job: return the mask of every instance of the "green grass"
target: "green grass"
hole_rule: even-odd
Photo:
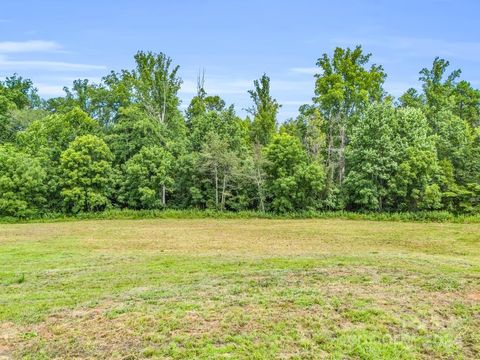
[[[480,224],[395,222],[335,219],[194,219],[100,220],[0,225],[0,357],[36,359],[93,358],[138,359],[142,358],[316,359],[477,359],[480,355]]]
[[[50,213],[28,217],[0,217],[0,224],[17,223],[58,222],[85,220],[106,220],[139,219],[278,219],[282,220],[287,219],[334,219],[357,220],[386,221],[415,222],[431,222],[472,223],[480,223],[480,214],[456,214],[445,211],[428,211],[406,212],[394,213],[396,212],[360,212],[338,211],[307,211],[286,213],[286,214],[268,212],[248,211],[241,211],[237,212],[193,209],[181,210],[172,209],[158,210],[146,210],[112,209],[101,212],[80,213],[76,214]]]

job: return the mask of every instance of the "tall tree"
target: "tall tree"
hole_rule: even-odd
[[[148,116],[142,109],[137,106],[131,106],[124,108],[120,108],[118,118],[115,124],[109,130],[106,139],[108,145],[114,155],[116,165],[120,165],[124,164],[145,146],[153,146],[164,145],[166,140],[157,121]]]
[[[277,125],[277,115],[281,105],[270,95],[270,79],[265,73],[260,79],[254,81],[254,89],[248,91],[253,102],[253,107],[247,110],[253,117],[253,121],[251,125],[251,137],[253,143],[258,143],[264,146],[269,143],[276,131]]]
[[[166,123],[176,116],[180,102],[177,94],[183,81],[177,75],[179,69],[178,65],[172,67],[172,59],[163,53],[145,52],[141,51],[134,55],[136,67],[133,71],[125,72],[127,78],[132,86],[134,98],[150,117],[157,119],[161,123]]]
[[[386,76],[382,67],[373,64],[367,69],[371,54],[364,54],[360,45],[353,49],[336,48],[332,57],[325,53],[317,62],[320,72],[316,75],[315,102],[319,107],[327,124],[327,184],[330,189],[335,182],[339,187],[345,178],[345,150],[348,140],[348,134],[358,114],[372,102],[381,100],[384,96],[383,85]]]
[[[37,158],[47,173],[47,193],[48,205],[51,210],[59,210],[62,200],[60,194],[62,179],[62,175],[60,167],[60,159],[62,152],[66,150],[72,141],[79,136],[90,134],[100,135],[100,128],[99,124],[80,109],[76,108],[66,113],[53,114],[34,121],[25,130],[18,133],[17,140],[20,147],[27,153]]]
[[[234,183],[238,166],[238,157],[230,148],[228,142],[225,138],[221,138],[216,132],[209,132],[205,142],[199,155],[199,161],[200,171],[208,175],[210,184],[213,184],[214,196],[214,204],[216,209],[224,210],[227,198],[231,194],[230,190]]]
[[[297,137],[284,133],[274,136],[270,144],[264,148],[265,158],[266,186],[271,210],[278,212],[298,211],[318,207],[321,193],[324,185],[324,174],[323,169],[318,163],[312,163],[308,164],[306,153]]]
[[[123,189],[124,196],[127,204],[134,208],[146,208],[150,209],[157,208],[161,208],[166,206],[166,192],[168,187],[172,185],[173,179],[171,175],[174,161],[173,157],[169,152],[158,146],[144,147],[126,163],[125,169],[126,175],[125,183]]]
[[[389,187],[391,180],[398,168],[399,153],[400,149],[395,145],[396,118],[395,109],[389,104],[370,105],[351,131],[350,141],[346,150],[346,159],[348,170],[344,185],[348,200],[348,204],[351,209],[384,210],[386,199],[389,193]]]
[[[15,74],[13,76],[7,77],[4,81],[0,81],[0,143],[12,142],[19,131],[24,130],[29,123],[35,118],[40,118],[43,113],[39,108],[41,102],[36,89],[33,85],[32,80],[25,79]]]
[[[0,145],[0,215],[15,216],[25,216],[38,214],[43,207],[46,201],[45,196],[45,182],[46,174],[39,161],[29,155],[22,152],[10,144],[5,145]]]
[[[388,206],[399,211],[413,211],[421,209],[434,209],[440,207],[441,194],[435,181],[439,171],[435,146],[435,139],[430,133],[427,120],[422,112],[417,109],[405,108],[396,110],[396,117],[394,133],[394,141],[400,155],[397,157],[398,169],[390,182],[389,197]]]
[[[111,164],[113,157],[106,143],[101,139],[93,135],[86,135],[76,138],[62,154],[60,166],[63,174],[63,184],[61,193],[67,210],[75,213],[80,212],[96,211],[105,209],[109,204],[108,196],[109,186],[111,179]]]

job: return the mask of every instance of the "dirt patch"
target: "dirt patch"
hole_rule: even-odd
[[[19,332],[17,328],[12,322],[0,323],[0,360],[12,359],[13,342],[17,337]]]
[[[480,302],[480,291],[475,291],[477,292],[472,292],[468,293],[465,295],[465,299],[466,299],[473,302]]]

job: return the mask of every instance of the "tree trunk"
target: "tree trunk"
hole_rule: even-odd
[[[218,208],[219,202],[218,185],[218,171],[217,166],[214,167],[215,185],[215,203],[217,210]]]
[[[221,199],[221,210],[224,210],[225,206],[225,199],[226,181],[226,175],[224,175],[223,178],[222,192]]]
[[[343,123],[340,127],[340,140],[339,157],[338,172],[339,170],[338,179],[339,185],[342,185],[345,173],[345,156],[346,136],[345,127]]]
[[[335,169],[333,157],[334,157],[334,153],[333,155],[334,149],[333,126],[332,122],[330,119],[329,126],[328,141],[327,162],[327,172],[328,170],[327,179],[327,184],[329,185],[333,182],[334,174],[334,169]]]
[[[162,206],[165,207],[166,205],[166,189],[165,185],[162,185]]]
[[[259,199],[259,207],[261,212],[264,212],[265,210],[264,199],[264,194],[262,184],[262,179],[261,172],[259,167],[257,167],[257,173],[256,178],[257,188]]]

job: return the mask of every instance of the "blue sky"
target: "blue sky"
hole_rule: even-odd
[[[429,66],[436,55],[447,58],[454,68],[463,68],[463,78],[480,88],[480,28],[478,22],[480,11],[480,1],[444,0],[389,1],[383,0],[306,1],[194,0],[159,1],[139,0],[94,1],[2,0],[0,4],[0,76],[4,77],[15,72],[34,81],[43,97],[62,95],[62,86],[70,86],[74,79],[87,78],[97,81],[111,70],[133,67],[133,56],[137,50],[148,50],[167,53],[181,67],[180,74],[184,81],[180,95],[185,107],[194,94],[198,69],[205,69],[207,93],[220,95],[229,103],[235,103],[238,113],[250,106],[247,90],[251,88],[253,80],[265,72],[271,77],[273,94],[282,105],[280,121],[295,115],[299,105],[310,101],[313,95],[315,62],[324,52],[331,53],[336,46],[354,46],[361,43],[366,51],[373,54],[372,61],[383,65],[388,74],[386,90],[397,96],[409,87],[417,85],[418,72],[422,67]]]

